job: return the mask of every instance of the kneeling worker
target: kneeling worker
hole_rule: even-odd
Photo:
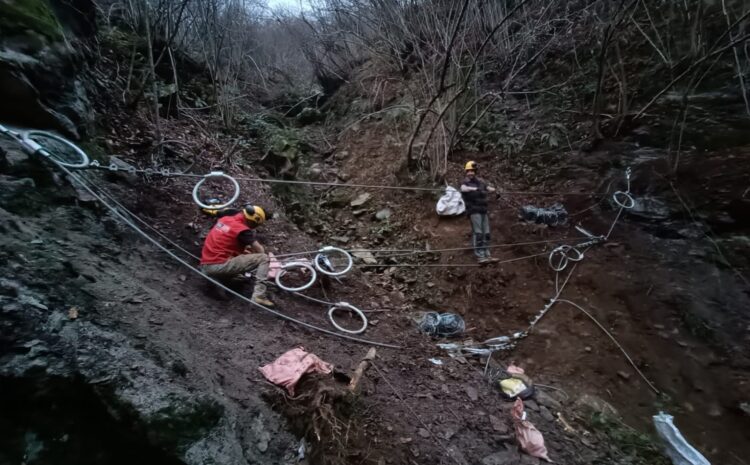
[[[252,296],[252,301],[265,306],[273,306],[272,302],[266,297],[266,281],[269,268],[269,259],[264,248],[258,241],[255,229],[266,221],[266,212],[259,206],[246,205],[241,209],[212,210],[207,212],[218,218],[205,240],[202,251],[200,263],[202,271],[209,276],[218,280],[227,280],[246,273],[257,267],[255,274],[255,284]]]
[[[486,185],[483,181],[476,176],[478,166],[476,162],[470,161],[465,164],[465,169],[466,177],[462,183],[460,189],[466,206],[466,210],[471,222],[472,232],[472,241],[475,254],[478,258],[479,263],[497,262],[498,260],[491,257],[489,249],[490,241],[490,228],[488,212],[487,192],[495,192],[495,189]]]

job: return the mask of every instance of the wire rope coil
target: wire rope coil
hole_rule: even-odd
[[[202,208],[209,209],[219,209],[226,208],[237,200],[240,194],[240,187],[238,182],[235,178],[220,171],[213,171],[208,174],[204,175],[202,179],[198,181],[193,190],[193,199],[196,204]],[[199,197],[199,190],[203,183],[210,178],[226,178],[234,185],[234,193],[230,200],[223,204],[218,205],[214,204],[212,205],[204,204]]]
[[[367,329],[368,323],[367,317],[365,315],[360,309],[346,302],[338,302],[329,308],[328,315],[330,322],[337,330],[351,334],[361,334]],[[339,309],[346,309],[351,311],[357,315],[363,322],[361,328],[354,330],[350,330],[343,327],[336,323],[333,314]]]
[[[317,277],[316,269],[311,264],[300,262],[290,262],[281,265],[281,269],[277,273],[275,280],[277,286],[282,289],[289,292],[297,292],[305,290],[311,287],[314,283]],[[310,272],[310,280],[298,287],[292,287],[284,285],[281,281],[281,279],[290,269],[302,268]]]
[[[616,191],[613,195],[613,200],[616,204],[622,208],[627,209],[632,209],[635,205],[635,200],[629,191]]]
[[[349,252],[340,248],[330,246],[326,246],[319,250],[317,255],[315,256],[314,261],[315,268],[322,273],[329,276],[341,276],[349,272],[353,266],[353,258]],[[340,253],[346,257],[347,263],[342,271],[335,271],[333,266],[327,256],[330,252]]]
[[[564,270],[568,266],[569,261],[578,262],[584,258],[584,254],[576,247],[568,245],[561,245],[550,252],[548,260],[550,267],[557,272]],[[555,262],[555,256],[559,254],[561,258]],[[569,252],[575,252],[574,256],[569,255]]]
[[[69,168],[74,168],[79,169],[89,167],[90,161],[86,153],[76,145],[64,138],[45,131],[32,130],[23,133],[22,138],[23,142],[34,154],[38,154],[51,159],[59,164]],[[58,142],[70,148],[80,157],[80,161],[75,163],[66,161],[55,154],[36,141],[31,138],[33,136],[49,138]]]

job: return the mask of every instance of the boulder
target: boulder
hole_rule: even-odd
[[[392,210],[391,210],[387,208],[379,211],[375,214],[375,219],[381,221],[387,221],[392,215]]]
[[[371,194],[367,193],[363,193],[358,196],[353,200],[349,203],[353,207],[360,207],[370,200],[371,196]]]
[[[374,255],[370,252],[364,251],[358,252],[352,252],[352,254],[359,262],[370,265],[377,264],[378,262]]]
[[[84,58],[70,43],[75,40],[74,35],[65,32],[80,30],[77,18],[95,11],[91,1],[78,0],[74,9],[63,2],[52,2],[54,9],[44,0],[5,0],[0,11],[0,99],[0,119],[20,125],[41,129],[56,129],[77,140],[93,122],[93,118],[83,82]],[[80,14],[70,12],[80,10]]]

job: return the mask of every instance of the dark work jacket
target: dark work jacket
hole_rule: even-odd
[[[462,192],[462,197],[466,206],[466,213],[469,215],[478,213],[481,214],[487,214],[488,209],[487,194],[487,185],[475,176],[474,178],[465,178],[462,185],[478,188],[478,191]]]

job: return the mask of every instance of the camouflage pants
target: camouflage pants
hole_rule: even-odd
[[[228,279],[243,275],[255,269],[255,284],[253,293],[253,297],[260,296],[264,296],[267,290],[265,283],[267,279],[269,268],[269,259],[267,254],[244,254],[234,257],[223,263],[202,265],[202,271],[209,276],[215,279],[221,280]]]

